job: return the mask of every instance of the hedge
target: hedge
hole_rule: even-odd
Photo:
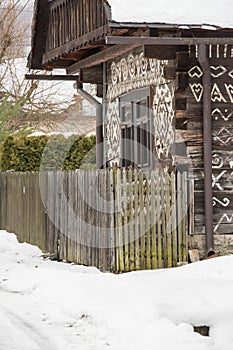
[[[96,140],[95,136],[78,136],[74,135],[66,139],[63,135],[54,135],[52,136],[35,136],[31,137],[23,136],[19,137],[13,136],[8,136],[5,140],[2,147],[0,163],[1,171],[13,170],[15,171],[26,172],[44,170],[74,170],[80,168],[95,168],[95,148]]]

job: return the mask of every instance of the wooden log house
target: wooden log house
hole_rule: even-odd
[[[142,168],[162,167],[169,172],[178,169],[188,169],[194,183],[190,196],[194,202],[189,235],[189,249],[197,248],[202,252],[223,250],[233,253],[233,26],[221,26],[191,24],[187,25],[150,22],[124,21],[115,21],[111,6],[112,0],[35,0],[35,6],[32,30],[32,47],[29,59],[29,68],[39,70],[52,70],[56,68],[64,68],[69,76],[77,75],[80,83],[97,84],[97,96],[103,98],[103,108],[98,120],[97,137],[99,143],[104,138],[104,153],[99,155],[102,163],[113,164],[124,167],[135,165]],[[122,0],[118,6],[124,6]]]

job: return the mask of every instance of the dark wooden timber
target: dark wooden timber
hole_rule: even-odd
[[[179,48],[178,50],[177,46],[172,46],[156,45],[145,45],[144,48],[144,56],[147,58],[155,58],[160,60],[169,59],[175,59],[177,51],[181,49]]]
[[[76,39],[84,36],[89,33],[93,33],[98,28],[105,26],[108,20],[106,15],[103,1],[90,0],[86,1],[80,0],[73,1],[61,0],[56,0],[49,3],[49,19],[48,34],[46,42],[46,51],[52,50],[70,42]]]
[[[233,44],[233,37],[228,38],[224,37],[215,38],[209,37],[204,38],[194,37],[196,38],[190,37],[178,37],[180,38],[174,37],[131,37],[107,36],[105,40],[107,44],[111,45],[115,44],[126,45],[154,45],[194,45],[203,44],[210,45],[210,44],[214,45],[221,44],[221,45],[228,44]]]
[[[32,50],[29,57],[28,65],[30,68],[37,69],[41,69],[41,64],[43,56],[43,51],[45,47],[46,37],[49,18],[48,7],[48,1],[46,0],[36,0],[35,3],[34,7],[36,12],[39,19],[38,21],[34,21],[32,27],[32,43],[31,41]]]
[[[57,81],[79,81],[79,76],[77,75],[54,75],[36,74],[26,74],[25,77],[26,80],[40,80]]]
[[[92,32],[86,34],[73,40],[69,41],[68,41],[60,46],[56,47],[53,48],[49,50],[47,49],[43,57],[43,64],[45,64],[52,60],[56,59],[61,56],[65,56],[71,53],[73,53],[73,58],[75,61],[75,55],[74,51],[85,48],[90,48],[88,49],[94,48],[100,46],[96,44],[95,40],[96,41],[101,40],[103,35],[106,34],[109,30],[108,26],[104,26],[102,27],[97,29]],[[95,39],[94,43],[91,41]]]
[[[80,78],[80,82],[85,83],[98,84],[102,84],[103,82],[103,70],[102,66],[98,66],[89,68],[81,69],[79,74]]]
[[[67,74],[73,74],[77,72],[79,70],[83,68],[92,67],[108,61],[122,55],[123,54],[133,49],[139,45],[117,45],[108,48],[91,56],[86,58],[79,62],[75,63],[66,69]]]
[[[199,47],[199,61],[202,67],[203,71],[203,111],[203,136],[204,142],[203,141],[204,152],[204,187],[205,209],[205,225],[206,247],[206,251],[208,252],[214,248],[213,229],[213,208],[212,201],[213,197],[212,182],[212,136],[211,103],[211,75],[210,66],[207,55],[207,48],[205,44],[201,44]]]
[[[86,91],[83,88],[81,83],[77,83],[77,92],[86,100],[92,105],[93,105],[96,110],[96,168],[99,169],[103,167],[103,121],[102,104],[90,94]]]

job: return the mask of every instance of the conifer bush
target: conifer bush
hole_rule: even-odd
[[[42,136],[35,136],[31,137],[23,136],[18,137],[14,136],[8,136],[3,143],[0,162],[1,171],[7,171],[11,170],[21,172],[27,172],[45,170],[74,170],[80,168],[95,168],[95,146],[96,140],[95,136],[88,137],[83,135],[79,136],[74,135],[66,139],[63,135],[56,135],[48,136],[44,135]]]

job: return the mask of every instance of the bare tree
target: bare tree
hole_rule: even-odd
[[[54,115],[60,113],[66,106],[63,99],[63,104],[59,98],[60,84],[49,85],[48,83],[35,81],[27,81],[23,78],[26,71],[27,58],[30,48],[30,30],[32,13],[31,0],[0,0],[0,142],[10,133],[23,132],[33,125],[34,127],[42,122],[48,124],[48,126],[52,124]]]

